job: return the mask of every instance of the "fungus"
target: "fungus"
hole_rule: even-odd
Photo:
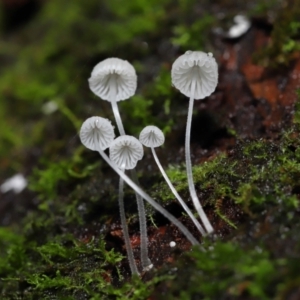
[[[147,126],[140,132],[139,139],[141,143],[145,146],[150,148],[154,150],[154,152],[155,152],[154,148],[159,147],[164,144],[165,140],[165,137],[163,133],[157,126],[150,125],[148,126]]]
[[[135,168],[137,161],[142,159],[144,153],[143,148],[140,142],[135,138],[131,136],[125,135],[117,138],[111,143],[110,148],[110,157],[111,161],[115,163],[119,169],[123,172],[127,170]],[[126,248],[132,273],[137,273],[136,265],[134,259],[127,226],[125,213],[124,200],[124,181],[122,177],[120,177],[119,186],[119,204],[121,223],[123,231]],[[151,267],[148,265],[149,269],[153,267],[150,261]]]
[[[138,194],[157,210],[162,214],[171,222],[181,230],[182,232],[193,245],[198,245],[198,242],[186,227],[171,214],[159,204],[156,202],[146,193],[133,181],[120,169],[118,165],[114,162],[105,154],[104,150],[113,143],[111,141],[114,135],[113,127],[109,120],[99,117],[93,117],[86,120],[82,125],[80,132],[80,138],[83,145],[90,149],[98,151],[101,156],[120,177]],[[134,259],[133,254],[129,259],[133,262],[131,267],[133,271],[132,273],[138,274]],[[95,134],[95,126],[99,132],[99,134]],[[102,123],[108,126],[101,126]],[[122,194],[118,196],[122,198]],[[112,132],[112,135],[107,133]]]
[[[194,99],[195,100],[203,99],[213,93],[218,82],[218,66],[211,52],[207,54],[200,51],[187,51],[186,53],[176,59],[172,66],[171,76],[173,85],[182,93],[186,96],[190,98],[189,105],[186,129],[185,146],[186,165],[187,175],[190,193],[195,207],[200,217],[207,232],[209,233],[213,232],[213,228],[204,211],[197,196],[193,180],[191,159],[190,150],[190,134]]]
[[[145,146],[151,148],[152,153],[155,161],[158,167],[169,187],[176,198],[189,216],[190,217],[197,228],[202,235],[206,235],[202,227],[178,193],[173,185],[170,180],[163,168],[156,153],[155,148],[160,146],[164,143],[165,139],[163,132],[157,127],[152,125],[149,126],[146,126],[141,132],[139,138],[140,142]]]
[[[99,117],[91,117],[86,120],[82,125],[80,132],[80,137],[82,144],[91,150],[97,151],[101,154],[103,150],[109,147],[114,141],[115,134],[114,133],[114,129],[109,120]],[[130,267],[132,274],[138,274],[138,270],[134,258],[133,251],[131,245],[127,226],[126,222],[124,205],[123,198],[123,188],[124,182],[121,176],[120,178],[119,187],[119,207],[120,213],[121,223],[125,244]],[[131,162],[136,164],[135,157],[140,157],[141,159],[143,155],[135,155],[131,158],[130,151],[123,151],[124,155],[124,162],[120,164],[123,170],[127,165],[127,160]],[[119,153],[120,157],[122,155]],[[143,149],[140,150],[143,152]],[[117,155],[113,156],[116,157]]]
[[[91,76],[88,80],[90,88],[94,94],[98,96],[104,100],[111,102],[112,107],[120,135],[125,135],[125,131],[123,125],[120,115],[117,103],[118,101],[125,100],[133,96],[136,90],[137,84],[137,78],[135,70],[131,64],[128,61],[117,58],[109,58],[102,61],[95,66],[91,74]]]
[[[122,122],[117,103],[118,101],[125,100],[134,95],[137,85],[137,78],[135,70],[131,64],[128,61],[117,58],[108,58],[95,66],[88,81],[90,88],[96,95],[105,100],[111,102],[112,108],[120,135],[125,135],[124,127]],[[148,249],[147,226],[146,217],[143,199],[137,193],[136,195],[140,226],[140,233],[141,241],[140,245],[141,251],[141,262],[144,270],[147,270],[152,264],[148,256]],[[137,185],[138,183],[138,178],[135,170],[132,168],[131,173],[132,178]]]
[[[114,140],[110,147],[110,158],[120,169],[133,170],[136,166],[138,160],[142,159],[144,153],[142,145],[135,137],[124,135],[119,137]],[[146,216],[143,199],[136,193],[138,207],[140,227],[141,247],[141,260],[142,266],[144,271],[151,269],[153,265],[148,256],[148,242],[147,231]],[[133,179],[137,184],[136,172],[130,174],[135,178]]]
[[[128,259],[131,271],[132,274],[136,274],[139,275],[139,274],[134,258],[132,246],[130,240],[126,219],[124,203],[124,181],[122,177],[120,177],[119,184],[119,194],[118,201],[120,214],[121,224],[122,229],[125,243]],[[123,172],[125,170],[121,169],[122,173]]]
[[[121,169],[125,169],[127,170],[135,168],[138,160],[141,160],[144,154],[142,145],[139,140],[132,136],[124,135],[117,138],[111,143],[110,148],[110,159]]]
[[[83,123],[79,134],[82,144],[87,148],[94,151],[98,151],[99,149],[104,150],[110,146],[115,137],[114,129],[110,121],[101,117],[90,117]]]

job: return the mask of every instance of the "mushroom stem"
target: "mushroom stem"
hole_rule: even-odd
[[[153,266],[148,256],[148,244],[147,223],[144,202],[140,195],[136,193],[136,198],[138,210],[139,219],[140,227],[140,237],[141,241],[140,243],[141,259],[141,263],[144,270],[150,270]],[[111,102],[112,108],[117,125],[120,135],[125,135],[125,132],[122,120],[119,112],[118,105],[116,99],[117,92],[116,81],[111,79]],[[131,176],[134,182],[138,185],[138,181],[137,174],[134,168],[131,172]]]
[[[128,259],[132,275],[133,274],[139,275],[139,274],[134,257],[129,235],[128,229],[126,221],[125,211],[124,204],[124,181],[122,176],[120,176],[119,185],[119,199],[118,197],[119,204],[120,216],[122,229],[126,248],[127,254]],[[120,172],[124,173],[124,169],[121,169]]]
[[[172,192],[186,212],[192,220],[195,225],[199,231],[204,237],[206,234],[202,226],[201,225],[192,213],[191,211],[180,196],[171,182],[169,178],[163,168],[159,160],[155,150],[154,147],[151,147],[151,149],[152,153],[157,165],[159,168],[164,178]]]
[[[98,150],[99,153],[102,157],[114,170],[130,187],[144,199],[157,210],[163,215],[171,222],[181,230],[181,231],[191,243],[193,245],[199,245],[199,243],[186,227],[171,214],[159,204],[156,202],[146,193],[136,184],[123,172],[118,168],[116,164],[112,162],[103,150]]]
[[[116,99],[117,95],[117,91],[116,80],[113,78],[111,78],[110,81],[110,97],[112,108],[117,125],[120,135],[125,135],[125,132],[123,124],[121,118]]]
[[[148,243],[147,224],[146,215],[145,211],[144,202],[141,196],[136,192],[136,198],[138,210],[139,219],[140,227],[140,239],[141,239],[140,243],[141,259],[141,263],[144,271],[150,270],[153,266],[152,262],[151,261],[148,256]],[[137,185],[139,185],[137,174],[135,169],[131,170],[131,177],[133,181]]]
[[[195,208],[199,215],[208,234],[212,233],[213,232],[213,228],[204,211],[197,196],[193,179],[192,170],[191,156],[190,151],[190,138],[191,126],[193,110],[194,99],[195,87],[196,83],[194,78],[191,84],[191,90],[192,92],[190,97],[189,104],[187,122],[186,128],[185,145],[186,166],[187,176],[190,194]]]

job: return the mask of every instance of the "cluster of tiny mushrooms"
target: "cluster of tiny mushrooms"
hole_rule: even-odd
[[[185,143],[186,170],[190,194],[195,208],[203,225],[201,225],[175,189],[163,168],[154,149],[160,146],[166,141],[163,132],[156,126],[146,126],[141,132],[138,139],[132,136],[126,135],[118,107],[118,102],[129,98],[134,95],[137,85],[137,76],[134,68],[128,61],[117,58],[109,58],[102,61],[95,66],[88,81],[90,88],[95,95],[111,103],[120,137],[115,138],[114,128],[110,120],[97,116],[90,117],[83,123],[79,133],[82,144],[89,149],[98,152],[120,177],[119,186],[119,204],[121,223],[129,263],[132,274],[140,275],[135,261],[127,227],[123,197],[124,181],[135,191],[139,215],[140,233],[140,247],[142,271],[150,270],[153,266],[148,254],[147,224],[144,204],[145,200],[177,227],[193,245],[200,244],[197,240],[183,224],[153,199],[140,187],[135,168],[138,161],[142,159],[144,154],[143,145],[150,148],[156,163],[168,185],[176,198],[202,235],[213,233],[213,228],[204,211],[197,196],[193,179],[190,151],[190,135],[194,100],[203,99],[213,93],[218,81],[218,66],[212,54],[199,51],[188,51],[176,59],[171,70],[172,83],[179,91],[190,99],[189,103]],[[109,156],[103,151],[109,147]],[[125,170],[130,170],[130,176],[125,174]]]

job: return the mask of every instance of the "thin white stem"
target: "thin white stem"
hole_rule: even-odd
[[[206,234],[203,228],[191,211],[180,196],[171,182],[169,178],[163,168],[159,160],[155,150],[153,147],[151,147],[152,153],[157,165],[159,168],[164,178],[172,192],[186,212],[192,220],[195,225],[199,231],[202,235],[206,235]]]
[[[140,229],[140,251],[141,261],[142,267],[144,271],[150,270],[153,266],[151,261],[148,256],[148,244],[147,223],[144,202],[141,196],[136,193],[136,198],[138,210]],[[120,135],[126,135],[124,128],[122,120],[119,112],[118,105],[116,99],[117,92],[116,87],[114,80],[111,86],[111,102],[112,108],[117,125]],[[138,180],[135,168],[131,172],[132,180],[138,185]]]
[[[112,107],[113,112],[117,125],[120,135],[125,135],[125,131],[124,128],[119,111],[118,106],[116,99],[117,93],[117,87],[114,79],[112,79],[110,83],[110,100]]]
[[[136,263],[134,258],[133,251],[131,244],[127,225],[125,213],[124,202],[124,181],[122,177],[123,176],[120,176],[119,185],[119,205],[121,224],[124,238],[127,254],[128,259],[132,275],[133,274],[139,275],[139,274]],[[124,174],[124,169],[123,169],[119,171]]]
[[[147,223],[146,216],[143,198],[137,193],[135,193],[136,195],[139,219],[140,229],[140,237],[141,243],[140,241],[141,261],[143,271],[148,271],[154,266],[148,256],[148,244]],[[131,170],[131,177],[134,182],[138,185],[139,185],[137,174],[135,169]]]
[[[114,170],[120,177],[122,177],[125,182],[137,193],[151,205],[163,215],[171,222],[176,226],[179,228],[179,229],[186,237],[191,243],[193,245],[199,245],[199,243],[186,227],[171,214],[159,204],[155,201],[137,185],[123,172],[118,168],[116,164],[112,162],[109,158],[104,152],[103,150],[98,150],[99,153],[102,157]]]
[[[189,187],[190,194],[193,201],[194,206],[199,215],[208,234],[212,233],[213,232],[213,228],[204,211],[197,196],[194,184],[192,172],[191,156],[190,151],[190,138],[191,126],[193,110],[194,98],[195,84],[195,80],[193,80],[191,86],[192,92],[189,103],[188,115],[186,129],[185,146],[186,166],[187,176]]]

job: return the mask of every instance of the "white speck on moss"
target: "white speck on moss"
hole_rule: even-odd
[[[251,22],[250,21],[246,16],[240,15],[236,15],[234,18],[235,25],[234,25],[229,29],[228,33],[228,37],[231,38],[238,38],[247,32],[251,26]]]
[[[3,193],[7,193],[6,192],[12,191],[17,194],[21,192],[25,189],[27,185],[27,181],[23,175],[19,173],[18,173],[5,181],[0,187],[0,191]]]
[[[49,101],[45,103],[42,107],[42,111],[45,115],[49,115],[55,112],[56,110],[57,112],[58,107],[57,103],[54,101]]]

